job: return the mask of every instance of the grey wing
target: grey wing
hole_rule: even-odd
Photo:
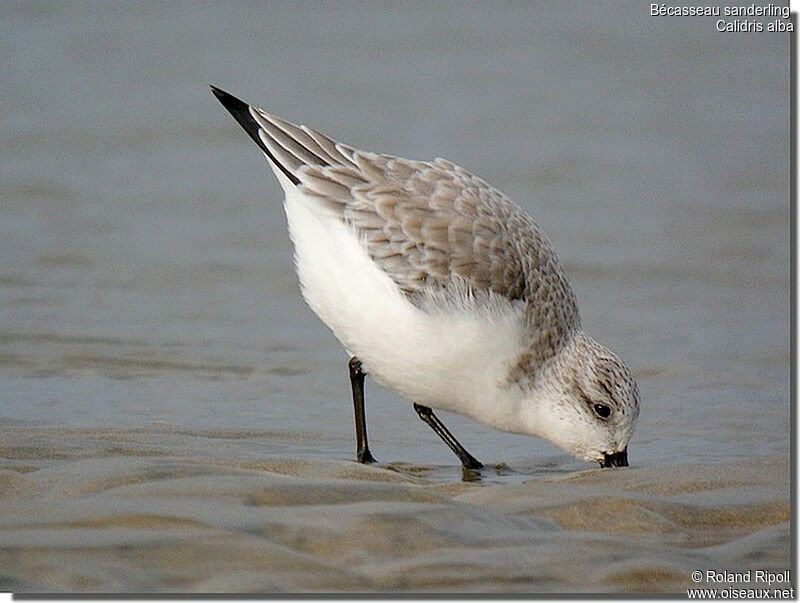
[[[357,229],[370,256],[413,301],[431,290],[450,287],[456,280],[474,291],[488,292],[525,303],[527,320],[533,332],[554,346],[580,322],[575,297],[561,268],[554,248],[541,229],[515,204],[487,183],[452,163],[439,159],[432,162],[413,161],[355,150],[309,128],[293,125],[252,106],[249,110],[259,127],[259,136],[270,157],[306,195],[316,199]]]

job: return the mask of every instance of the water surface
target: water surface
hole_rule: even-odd
[[[206,436],[210,452],[238,437],[237,457],[339,461],[353,457],[352,417],[345,353],[303,303],[294,276],[279,187],[253,145],[208,92],[209,83],[362,148],[417,158],[447,157],[499,187],[529,211],[554,241],[579,299],[585,329],[630,362],[644,398],[639,425],[630,447],[631,463],[643,469],[682,463],[704,464],[789,455],[788,37],[784,34],[726,34],[713,31],[713,19],[650,18],[645,4],[563,3],[340,3],[316,6],[300,3],[6,3],[0,29],[0,305],[0,429],[39,438],[37,429],[101,429]],[[400,397],[368,383],[368,414],[372,450],[380,461],[421,467],[432,480],[455,484],[461,476],[453,456]],[[509,481],[588,468],[543,441],[497,432],[456,416],[442,417],[475,457],[513,469]]]

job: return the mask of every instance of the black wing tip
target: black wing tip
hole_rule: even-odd
[[[244,126],[243,119],[249,122],[254,121],[249,112],[249,105],[243,101],[221,89],[215,86],[211,85],[211,91],[224,107]]]
[[[266,152],[266,148],[259,135],[259,127],[257,123],[250,113],[250,108],[248,104],[217,87],[212,85],[210,87],[212,92],[215,96],[253,140],[259,148]]]
[[[214,85],[210,85],[210,89],[217,99],[227,108],[231,108],[236,107],[236,108],[247,107],[246,103]]]
[[[259,133],[260,129],[259,125],[250,113],[250,106],[246,103],[221,89],[210,84],[211,91],[221,103],[231,114],[257,145],[267,156],[288,178],[295,185],[299,184],[299,179],[277,160],[262,141]]]

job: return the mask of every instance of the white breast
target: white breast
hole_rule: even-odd
[[[492,417],[491,400],[508,370],[508,364],[520,354],[521,309],[504,300],[472,305],[468,303],[430,304],[423,309],[412,304],[389,277],[371,260],[354,231],[314,200],[304,197],[294,186],[288,186],[285,205],[290,235],[294,244],[296,266],[304,298],[312,309],[350,352],[358,357],[373,378],[415,402],[468,415],[482,422],[501,428],[508,417]]]

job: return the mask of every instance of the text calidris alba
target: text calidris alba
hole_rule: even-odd
[[[286,194],[285,206],[303,298],[351,354],[349,365],[355,411],[357,457],[360,462],[374,462],[368,445],[364,405],[364,374],[410,399],[416,411],[470,469],[481,467],[432,412],[434,408],[463,414],[498,429],[543,437],[584,460],[599,462],[601,466],[627,466],[627,447],[638,414],[639,396],[636,382],[620,358],[582,332],[576,298],[560,266],[554,248],[538,225],[505,195],[462,168],[446,160],[414,161],[356,150],[307,127],[291,124],[213,87],[214,94],[262,150]]]

